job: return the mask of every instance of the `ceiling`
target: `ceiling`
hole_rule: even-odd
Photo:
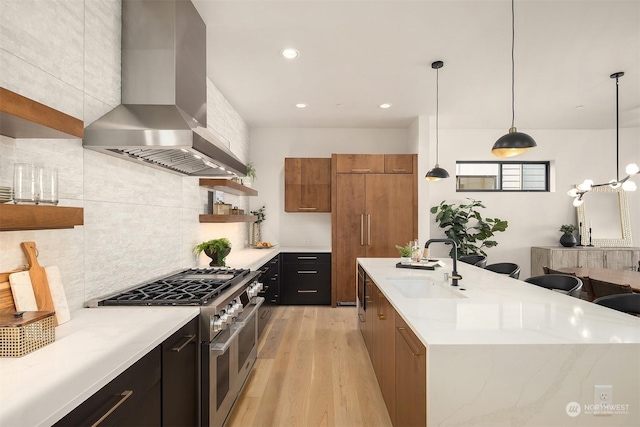
[[[511,121],[511,2],[507,0],[440,0],[372,0],[294,0],[290,1],[244,0],[192,0],[207,25],[207,75],[250,127],[344,127],[405,128],[419,115],[434,115],[436,108],[436,71],[430,67],[433,61],[442,60],[445,66],[439,71],[439,123],[442,128],[509,128]],[[615,129],[615,80],[608,77],[612,73],[624,70],[625,76],[620,79],[620,127],[640,127],[640,0],[607,1],[573,0],[515,0],[515,124],[523,133],[530,129]],[[295,47],[301,54],[296,60],[285,60],[279,52],[286,47]],[[393,105],[384,111],[377,106],[385,102]],[[304,110],[294,106],[301,102],[309,104]]]

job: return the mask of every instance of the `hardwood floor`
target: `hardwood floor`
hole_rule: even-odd
[[[243,390],[227,422],[227,427],[342,426],[348,427],[365,426],[392,426],[360,332],[356,327],[356,307],[302,306],[278,306],[272,314],[272,318],[259,343],[258,358]]]

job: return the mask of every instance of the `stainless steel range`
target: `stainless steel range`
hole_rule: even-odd
[[[156,306],[200,306],[201,376],[201,400],[202,426],[222,426],[243,386],[257,358],[257,344],[258,338],[257,313],[264,300],[258,293],[262,288],[262,284],[256,281],[259,272],[246,269],[204,268],[184,270],[150,282],[93,303],[89,306],[139,306],[143,305]]]

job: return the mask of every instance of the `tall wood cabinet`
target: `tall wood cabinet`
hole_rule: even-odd
[[[565,267],[600,268],[627,270],[638,269],[640,260],[640,248],[636,247],[612,248],[588,247],[531,247],[531,275],[535,276],[544,274],[543,267],[546,266],[553,269],[557,269]]]
[[[332,160],[332,306],[356,304],[356,257],[399,257],[395,244],[404,245],[417,237],[417,180],[415,171],[417,170],[417,155],[341,155],[333,154]]]

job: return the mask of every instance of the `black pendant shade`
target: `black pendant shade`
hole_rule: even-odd
[[[449,173],[444,169],[442,167],[441,169],[437,163],[432,169],[428,171],[425,177],[426,180],[431,181],[437,181],[443,179],[450,178]]]
[[[510,157],[521,154],[537,146],[535,140],[527,134],[521,132],[517,132],[516,127],[509,128],[509,133],[499,138],[494,144],[491,152],[498,157]]]

